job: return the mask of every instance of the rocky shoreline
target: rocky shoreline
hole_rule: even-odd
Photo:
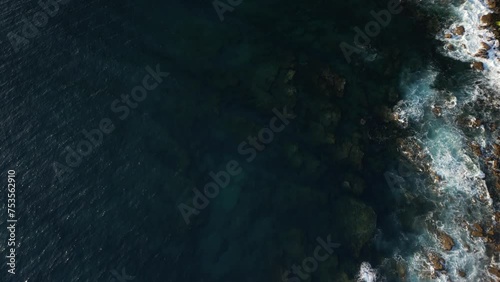
[[[488,191],[493,202],[494,215],[486,217],[481,222],[469,223],[464,222],[463,226],[468,232],[470,237],[482,240],[486,244],[488,256],[493,258],[500,250],[500,212],[497,207],[500,200],[500,134],[498,130],[498,122],[493,118],[487,118],[478,108],[477,113],[479,118],[473,117],[467,120],[459,120],[458,122],[464,130],[486,130],[493,143],[480,145],[477,141],[470,142],[469,147],[477,159],[481,161],[483,169],[487,175]],[[492,12],[480,16],[481,29],[485,29],[495,36],[488,42],[487,38],[481,41],[479,50],[467,50],[474,53],[473,57],[478,59],[471,62],[471,67],[478,71],[485,71],[486,67],[481,59],[492,59],[491,53],[497,54],[499,48],[498,43],[500,39],[500,0],[486,0],[485,3]],[[465,45],[457,46],[454,40],[466,35],[468,31],[463,25],[459,25],[444,32],[445,49],[452,52],[461,47],[467,48]],[[494,101],[498,100],[495,93],[491,93],[479,100],[477,107],[489,113],[488,117],[495,117],[499,114]],[[433,267],[431,278],[437,278],[436,273],[446,273],[446,261],[436,253],[428,253],[429,264]],[[441,231],[436,231],[436,235],[444,253],[452,251],[455,245],[455,238]],[[500,281],[500,269],[493,263],[487,267],[490,275],[487,281]],[[463,270],[458,270],[458,276],[466,278],[468,274]],[[441,114],[439,109],[432,109],[438,118]],[[500,57],[496,56],[496,60],[500,63]],[[490,44],[496,40],[496,44]]]
[[[320,55],[322,50],[331,51],[328,44],[337,40],[332,32],[321,31],[325,23],[318,20],[318,24],[308,24],[305,29],[296,27],[285,21],[277,23],[278,28],[270,33],[289,45],[279,46],[264,43],[257,37],[245,43],[235,43],[230,47],[244,55],[231,62],[231,68],[212,69],[197,62],[206,72],[212,87],[222,95],[216,100],[225,101],[231,100],[235,93],[242,93],[242,108],[264,117],[276,106],[286,106],[300,117],[286,131],[287,136],[273,145],[277,150],[270,149],[259,157],[263,163],[282,163],[295,176],[289,180],[284,177],[280,184],[272,188],[262,190],[258,196],[249,192],[255,186],[264,184],[252,179],[252,188],[244,186],[240,198],[253,199],[256,204],[262,199],[270,199],[259,204],[269,212],[277,213],[276,222],[284,222],[276,227],[276,235],[272,244],[273,254],[269,259],[272,274],[280,281],[284,270],[308,255],[312,248],[310,238],[330,232],[335,241],[342,244],[328,263],[311,276],[320,281],[349,281],[348,277],[355,277],[360,262],[370,258],[375,262],[380,259],[375,253],[371,240],[376,233],[379,221],[384,217],[382,205],[389,205],[387,200],[377,208],[374,198],[383,191],[375,191],[374,175],[382,175],[387,168],[384,162],[393,148],[391,138],[397,127],[390,122],[389,109],[399,98],[398,88],[380,82],[397,81],[401,68],[401,57],[406,54],[395,48],[380,49],[380,58],[387,57],[387,62],[380,61],[364,66],[360,60],[354,62],[356,68],[344,66],[340,62],[332,63]],[[242,119],[238,116],[226,122],[234,127],[228,131],[237,136],[237,140],[244,138],[261,124],[255,120]],[[471,236],[478,235],[494,244],[497,239],[497,221],[476,223],[470,227]],[[227,236],[239,227],[236,223],[229,220],[222,235],[203,226],[210,218],[210,213],[205,212],[189,229],[202,229],[204,234],[215,234],[216,238]],[[460,242],[450,234],[436,229],[436,235],[445,252],[452,252]],[[446,271],[446,262],[437,253],[429,252],[428,258],[435,270],[434,274]],[[180,171],[187,171],[186,183],[190,179],[203,179],[208,172],[191,169],[188,160]],[[315,218],[299,217],[307,220],[288,223],[279,216],[287,214],[296,215],[299,210],[301,214],[312,214]],[[403,151],[413,158],[426,158],[425,154],[419,154],[418,144],[407,144]],[[248,5],[239,8],[238,13],[241,18],[246,14],[262,14],[259,8]],[[459,37],[467,33],[465,27],[457,27],[447,37]],[[211,38],[214,53],[227,43]],[[214,109],[207,109],[221,115],[228,109],[214,102]],[[405,267],[400,263],[395,266],[400,277],[405,277]],[[234,217],[243,213],[243,203],[232,211]],[[242,245],[251,244],[243,238],[234,238],[234,242]],[[435,184],[440,181],[439,176],[431,171],[431,182]],[[208,35],[218,33],[201,24]],[[260,222],[247,220],[243,223],[252,226]],[[429,172],[429,168],[424,165],[418,169]],[[435,113],[440,114],[442,108],[436,107]],[[253,51],[252,55],[244,53],[248,49]],[[318,39],[310,34],[320,34]],[[229,245],[228,249],[237,248],[233,245]],[[464,270],[459,275],[467,276]],[[235,32],[233,38],[241,35]],[[211,268],[211,262],[204,267]],[[314,48],[302,46],[320,46]],[[182,222],[181,227],[187,229]],[[224,26],[230,31],[230,26]],[[187,195],[186,200],[192,199]]]
[[[500,0],[485,0],[485,3],[490,10],[487,14],[480,15],[480,25],[474,28],[481,30],[486,30],[491,33],[492,36],[486,37],[481,36],[481,41],[478,47],[474,50],[467,49],[468,47],[463,44],[462,38],[468,35],[469,30],[463,25],[459,25],[452,27],[444,32],[442,39],[446,42],[445,49],[450,52],[453,52],[459,49],[465,48],[470,55],[474,58],[476,58],[471,64],[472,68],[478,71],[484,71],[487,67],[482,59],[491,59],[492,56],[496,56],[496,60],[500,63],[500,58],[497,54],[499,46],[497,41],[500,41]]]
[[[495,36],[496,40],[500,40],[500,0],[484,0],[492,12],[481,16],[480,20],[482,27],[487,29]],[[481,47],[478,52],[473,56],[483,58],[488,58],[488,51],[490,51],[492,47],[484,42],[481,42]],[[481,66],[479,62],[475,62],[473,65],[474,68],[481,70]],[[500,62],[500,57],[496,59]],[[498,46],[495,47],[498,48]]]

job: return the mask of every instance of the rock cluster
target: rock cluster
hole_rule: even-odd
[[[431,253],[428,253],[428,258],[432,268],[431,274],[433,279],[434,279],[437,277],[437,273],[435,272],[441,271],[445,269],[445,262],[443,258],[442,258],[437,254],[433,252],[429,252]]]
[[[487,29],[493,33],[497,40],[500,40],[500,0],[486,0],[486,3],[492,12],[481,16],[480,21],[481,26],[477,28]],[[467,34],[467,30],[462,24],[443,34],[443,38],[449,43],[444,47],[450,51],[455,51],[458,46],[453,43],[452,39],[461,37]],[[489,54],[488,54],[492,47],[484,41],[479,44],[481,45],[479,49],[474,51],[475,52],[474,57],[481,59],[489,59]],[[471,64],[471,68],[478,71],[484,71],[485,67],[483,63],[478,59]]]

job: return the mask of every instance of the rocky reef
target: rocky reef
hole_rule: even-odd
[[[409,54],[400,50],[413,50],[413,41],[400,49],[397,34],[415,38],[407,32],[413,22],[396,20],[370,45],[378,55],[375,61],[360,53],[347,64],[338,45],[350,37],[354,22],[345,16],[345,11],[359,12],[360,1],[333,3],[323,1],[301,2],[271,1],[264,6],[278,9],[265,11],[256,3],[246,2],[230,13],[226,13],[224,23],[204,17],[180,19],[171,24],[168,36],[170,47],[161,52],[167,58],[172,58],[174,66],[183,66],[173,75],[178,81],[178,92],[185,95],[159,110],[170,112],[173,120],[184,126],[168,130],[169,142],[156,153],[171,159],[169,166],[183,190],[169,189],[160,193],[168,195],[169,202],[191,204],[193,197],[192,188],[202,189],[210,179],[210,172],[219,170],[228,160],[235,159],[241,163],[243,172],[186,226],[179,214],[171,229],[176,231],[171,240],[180,244],[189,236],[196,242],[177,258],[203,271],[205,281],[229,281],[239,279],[242,273],[249,273],[248,281],[282,281],[283,273],[312,254],[316,245],[316,238],[331,235],[332,240],[340,245],[327,261],[321,263],[308,279],[315,281],[354,281],[362,261],[372,260],[374,266],[383,260],[372,242],[381,219],[389,213],[393,204],[383,175],[397,151],[394,139],[397,127],[390,122],[389,110],[399,98],[398,81],[403,58]],[[257,151],[255,159],[248,163],[238,152],[238,144],[257,134],[273,118],[273,109],[285,107],[297,117],[264,148]],[[374,4],[364,9],[359,21],[368,20],[370,10],[379,8]],[[196,281],[195,271],[177,280]],[[204,137],[191,140],[191,132]],[[165,36],[159,29],[157,38]],[[193,263],[192,256],[200,259]]]

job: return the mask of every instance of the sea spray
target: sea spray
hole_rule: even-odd
[[[457,93],[439,90],[435,84],[436,72],[430,70],[425,72],[405,74],[402,79],[403,99],[395,109],[395,117],[404,127],[410,126],[415,133],[406,142],[418,144],[419,150],[415,153],[427,156],[423,158],[412,157],[414,153],[402,146],[401,151],[418,166],[425,168],[430,180],[424,185],[415,185],[416,189],[410,191],[414,197],[423,197],[435,207],[424,218],[414,219],[422,222],[423,227],[418,238],[419,246],[415,252],[404,259],[408,263],[409,279],[437,278],[443,281],[450,279],[460,279],[461,271],[465,272],[468,278],[478,281],[487,275],[486,266],[488,259],[483,241],[470,237],[468,229],[470,225],[481,220],[482,215],[490,213],[491,202],[484,179],[484,175],[475,159],[471,159],[466,138],[456,120],[462,106],[473,99],[473,95],[468,95],[466,87]],[[443,233],[454,239],[454,248],[450,251],[443,251],[438,233]],[[432,106],[444,100],[449,102],[448,107],[443,105],[441,115],[432,112]],[[416,146],[406,146],[412,148]]]

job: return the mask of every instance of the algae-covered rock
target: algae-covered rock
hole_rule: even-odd
[[[358,196],[362,194],[365,186],[365,184],[362,178],[358,176],[358,177],[351,174],[347,174],[349,175],[346,175],[345,180],[343,183],[342,187],[350,193],[351,193],[356,196]]]
[[[333,254],[325,261],[319,264],[318,273],[319,281],[324,282],[328,282],[333,280],[337,275],[338,259],[337,255]]]
[[[316,145],[320,144],[326,140],[326,133],[324,128],[320,123],[314,122],[310,122],[307,137],[309,141],[310,141],[315,145]]]
[[[332,280],[327,280],[327,282],[333,281],[334,282],[350,282],[354,280],[350,280],[348,276],[345,272],[342,272],[340,273]],[[322,280],[321,282],[323,282]]]
[[[280,235],[280,240],[282,243],[282,248],[284,253],[286,257],[292,261],[301,260],[305,253],[304,244],[303,246],[304,239],[304,235],[302,231],[298,229],[294,228]]]
[[[364,153],[361,148],[356,141],[352,142],[353,141],[346,140],[338,145],[335,149],[335,153],[334,153],[333,157],[335,161],[339,161],[347,159],[349,163],[353,165],[358,168],[361,168],[364,155]]]
[[[334,134],[330,133],[327,133],[325,139],[325,143],[329,145],[334,145],[336,143],[336,139]]]
[[[284,153],[286,156],[291,166],[295,168],[299,168],[302,164],[304,160],[303,159],[303,155],[298,149],[298,148],[297,144],[293,143],[294,144],[291,143],[287,144],[283,147]]]
[[[298,145],[295,143],[288,143],[283,146],[284,154],[285,152],[286,156],[290,158],[298,152]]]
[[[353,145],[352,143],[344,141],[343,143],[339,144],[336,148],[334,156],[334,160],[336,161],[343,160],[349,157],[349,154]]]
[[[274,62],[270,61],[270,62],[263,63],[256,65],[253,73],[252,80],[253,85],[257,88],[259,88],[265,91],[269,91],[271,88],[271,84],[275,82],[279,73],[279,69],[280,65],[279,62]]]
[[[354,165],[359,168],[361,168],[362,164],[363,156],[364,158],[364,153],[359,146],[356,145],[352,147],[350,152],[349,155],[349,161]]]
[[[319,172],[319,168],[321,164],[319,160],[312,154],[306,154],[304,159],[305,163],[304,161],[305,168],[304,166],[304,172],[308,175],[310,175]]]
[[[341,111],[333,107],[326,109],[322,111],[320,116],[321,122],[325,127],[336,127],[341,117]]]
[[[299,168],[303,163],[303,158],[302,154],[298,153],[294,155],[289,159],[289,161],[292,167],[297,168]]]
[[[330,66],[324,66],[321,70],[317,77],[314,78],[314,81],[319,90],[322,95],[329,96],[334,94],[338,97],[342,97],[344,94],[344,92],[346,81],[345,79],[337,74],[332,70]]]
[[[340,230],[343,243],[352,251],[353,256],[357,257],[361,249],[373,236],[376,229],[376,225],[377,217],[373,209],[360,201],[349,197],[343,197],[335,202],[335,206],[334,208],[336,216],[336,220],[333,224],[337,225],[337,230]]]

